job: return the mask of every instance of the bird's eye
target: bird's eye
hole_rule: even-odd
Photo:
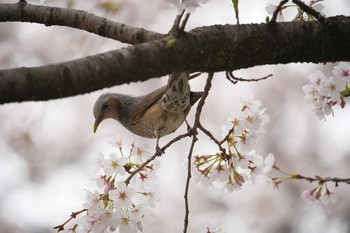
[[[108,107],[108,103],[106,101],[102,106],[102,111],[106,111]]]

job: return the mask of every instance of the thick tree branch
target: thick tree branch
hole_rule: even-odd
[[[350,60],[350,47],[348,43],[350,36],[350,17],[340,16],[327,18],[323,24],[317,21],[277,23],[273,25],[263,24],[237,25],[217,25],[195,29],[178,39],[169,46],[168,39],[153,41],[69,62],[33,68],[19,68],[0,71],[0,103],[34,100],[43,100],[66,97],[89,92],[103,88],[135,81],[143,81],[153,77],[165,75],[174,71],[190,71],[213,72],[239,69],[268,64],[285,64],[295,62],[309,62],[318,63],[325,62],[346,61]]]
[[[94,15],[85,11],[54,7],[36,5],[32,5],[27,3],[19,3],[15,4],[0,4],[0,22],[26,22],[43,24],[47,26],[65,26],[87,31],[105,37],[113,39],[130,44],[136,44],[154,40],[164,37],[164,34],[157,33],[140,28],[137,28],[109,20],[105,18]]]

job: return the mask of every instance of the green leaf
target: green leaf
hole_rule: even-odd
[[[238,6],[239,0],[232,0],[232,1],[234,8],[235,13],[237,21],[237,24],[239,24],[239,10]]]
[[[176,39],[170,39],[167,43],[166,47],[169,48],[169,47],[173,47],[175,45],[176,41]]]
[[[238,6],[239,0],[232,0],[233,5],[236,13],[237,11],[238,13]]]

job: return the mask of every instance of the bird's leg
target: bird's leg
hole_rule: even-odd
[[[159,144],[160,136],[158,131],[155,132],[155,133],[157,141],[156,142],[156,149],[155,147],[156,153],[159,155],[157,156],[162,156],[160,155],[164,154],[164,150],[162,150],[159,146]]]
[[[162,156],[160,155],[164,154],[164,150],[162,150],[159,146],[159,138],[157,138],[156,147],[156,152],[158,156]]]

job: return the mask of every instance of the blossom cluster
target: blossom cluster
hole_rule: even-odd
[[[150,155],[145,149],[139,146],[137,148],[132,144],[127,156],[124,155],[123,146],[121,140],[115,143],[111,143],[117,147],[117,153],[112,153],[106,157],[102,155],[97,159],[97,163],[98,169],[102,172],[95,181],[100,190],[92,192],[87,191],[87,199],[83,206],[86,211],[86,215],[82,216],[74,227],[66,231],[69,232],[108,232],[135,233],[143,229],[143,223],[150,214],[150,207],[154,207],[157,197],[154,191],[156,184],[156,178],[155,174],[160,165],[158,161],[154,160],[142,168],[127,182],[126,176],[134,173]]]
[[[304,190],[301,195],[303,199],[307,202],[318,203],[325,205],[329,204],[330,203],[336,203],[337,199],[337,198],[332,190],[331,190],[327,187],[326,183],[322,183],[315,188],[311,190]]]
[[[328,178],[325,179],[318,176],[314,177],[307,177],[299,174],[293,173],[288,173],[281,170],[276,166],[273,167],[285,176],[271,178],[275,187],[278,188],[281,183],[291,180],[297,180],[302,179],[311,182],[316,182],[318,183],[316,187],[310,190],[305,190],[301,193],[301,197],[303,198],[305,202],[312,203],[321,204],[326,205],[330,203],[336,203],[337,199],[336,195],[334,194],[333,190],[329,189],[327,185],[327,183],[331,182],[335,182],[335,180]]]
[[[309,75],[308,77],[311,83],[303,86],[303,90],[305,94],[305,99],[307,103],[312,104],[313,108],[312,111],[316,114],[319,119],[326,119],[326,116],[333,115],[333,111],[332,107],[339,104],[343,109],[345,105],[350,102],[350,91],[349,87],[350,79],[350,64],[345,62],[341,62],[336,66],[334,67],[332,72],[334,76],[327,77],[320,71],[316,71]]]
[[[252,148],[255,144],[258,138],[258,134],[262,131],[262,127],[269,119],[265,112],[266,109],[260,109],[262,103],[258,100],[254,100],[252,96],[248,96],[240,99],[243,106],[238,114],[233,114],[228,120],[228,124],[224,128],[224,139],[222,144],[226,145],[226,149],[222,147],[220,151],[214,154],[204,155],[196,155],[193,163],[195,180],[206,186],[216,183],[231,192],[241,188],[246,181],[250,180],[254,183],[257,176],[267,177],[265,175],[271,170],[274,164],[274,156],[270,153],[265,159],[254,150]]]

